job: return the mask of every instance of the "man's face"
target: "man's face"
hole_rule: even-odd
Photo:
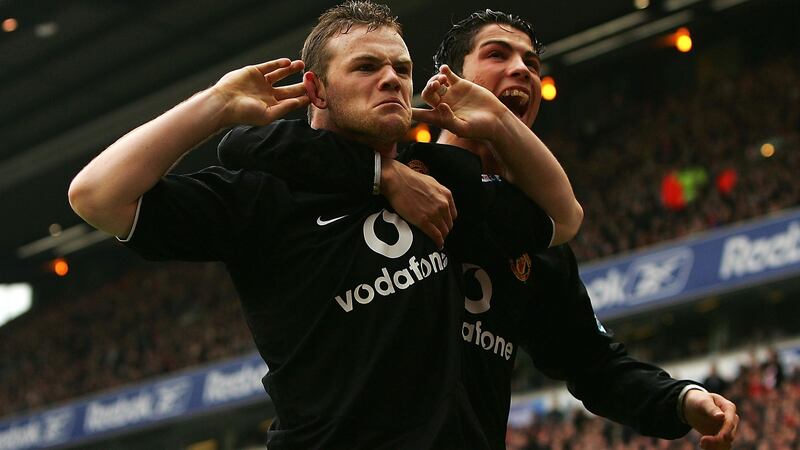
[[[323,127],[357,140],[369,142],[393,143],[400,139],[409,129],[411,120],[412,64],[408,50],[401,36],[391,28],[383,27],[368,32],[366,26],[353,26],[348,33],[334,36],[327,44],[330,60],[324,83],[327,109],[320,111],[325,115]]]
[[[508,25],[488,24],[479,30],[474,39],[474,44],[470,53],[465,56],[463,66],[463,77],[490,90],[516,115],[529,127],[534,123],[541,101],[540,58],[535,54],[531,40],[527,34]]]

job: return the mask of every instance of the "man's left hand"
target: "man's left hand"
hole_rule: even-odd
[[[702,435],[699,446],[706,450],[729,450],[736,435],[739,421],[739,417],[736,413],[736,405],[720,395],[699,390],[689,390],[684,399],[684,416],[688,424]]]
[[[462,138],[475,139],[491,139],[495,134],[503,113],[510,113],[506,106],[502,104],[493,93],[481,86],[458,76],[448,66],[444,65],[440,69],[440,73],[431,78],[422,92],[422,97],[433,109],[412,108],[412,112],[414,120],[425,122],[447,130]]]

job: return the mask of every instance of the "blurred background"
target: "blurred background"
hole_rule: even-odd
[[[796,0],[566,0],[555,2],[491,1],[428,2],[386,1],[400,18],[415,67],[414,84],[420,90],[433,70],[431,56],[448,27],[474,10],[487,7],[517,14],[532,21],[547,49],[544,55],[544,100],[534,129],[564,165],[586,214],[582,230],[572,243],[600,320],[639,358],[663,365],[675,377],[697,379],[736,402],[742,419],[736,449],[800,450],[800,80],[800,3]],[[69,210],[66,195],[69,182],[85,163],[123,134],[212,83],[232,69],[278,57],[297,57],[305,35],[331,1],[179,0],[100,1],[0,0],[0,391],[0,449],[76,448],[221,450],[263,448],[263,435],[274,413],[259,381],[266,369],[258,357],[226,273],[219,264],[144,263],[107,236],[88,227]],[[542,377],[525,356],[518,359],[507,442],[508,449],[697,449],[695,434],[674,442],[645,438],[590,414],[559,385]],[[185,173],[216,162],[216,137],[193,152],[174,170]],[[436,138],[437,130],[420,125],[409,132],[408,141]]]

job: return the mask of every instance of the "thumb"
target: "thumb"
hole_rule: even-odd
[[[432,109],[412,108],[412,120],[419,122],[424,122],[441,128],[441,124],[440,115],[436,110]]]
[[[446,76],[447,79],[450,84],[453,85],[459,82],[462,79],[458,75],[453,72],[451,68],[447,65],[442,65],[440,68],[440,73]]]

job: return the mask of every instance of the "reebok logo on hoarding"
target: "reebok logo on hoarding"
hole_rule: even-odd
[[[776,269],[800,262],[800,224],[796,222],[791,222],[785,231],[761,238],[752,239],[745,235],[736,235],[725,240],[720,264],[719,273],[720,278],[724,280],[761,272],[771,269]]]
[[[612,268],[602,275],[591,280],[587,285],[595,310],[600,310],[621,305],[632,306],[659,298],[677,294],[685,288],[694,263],[694,253],[690,247],[680,247],[650,255],[646,255],[634,260],[624,273],[616,268]]]

